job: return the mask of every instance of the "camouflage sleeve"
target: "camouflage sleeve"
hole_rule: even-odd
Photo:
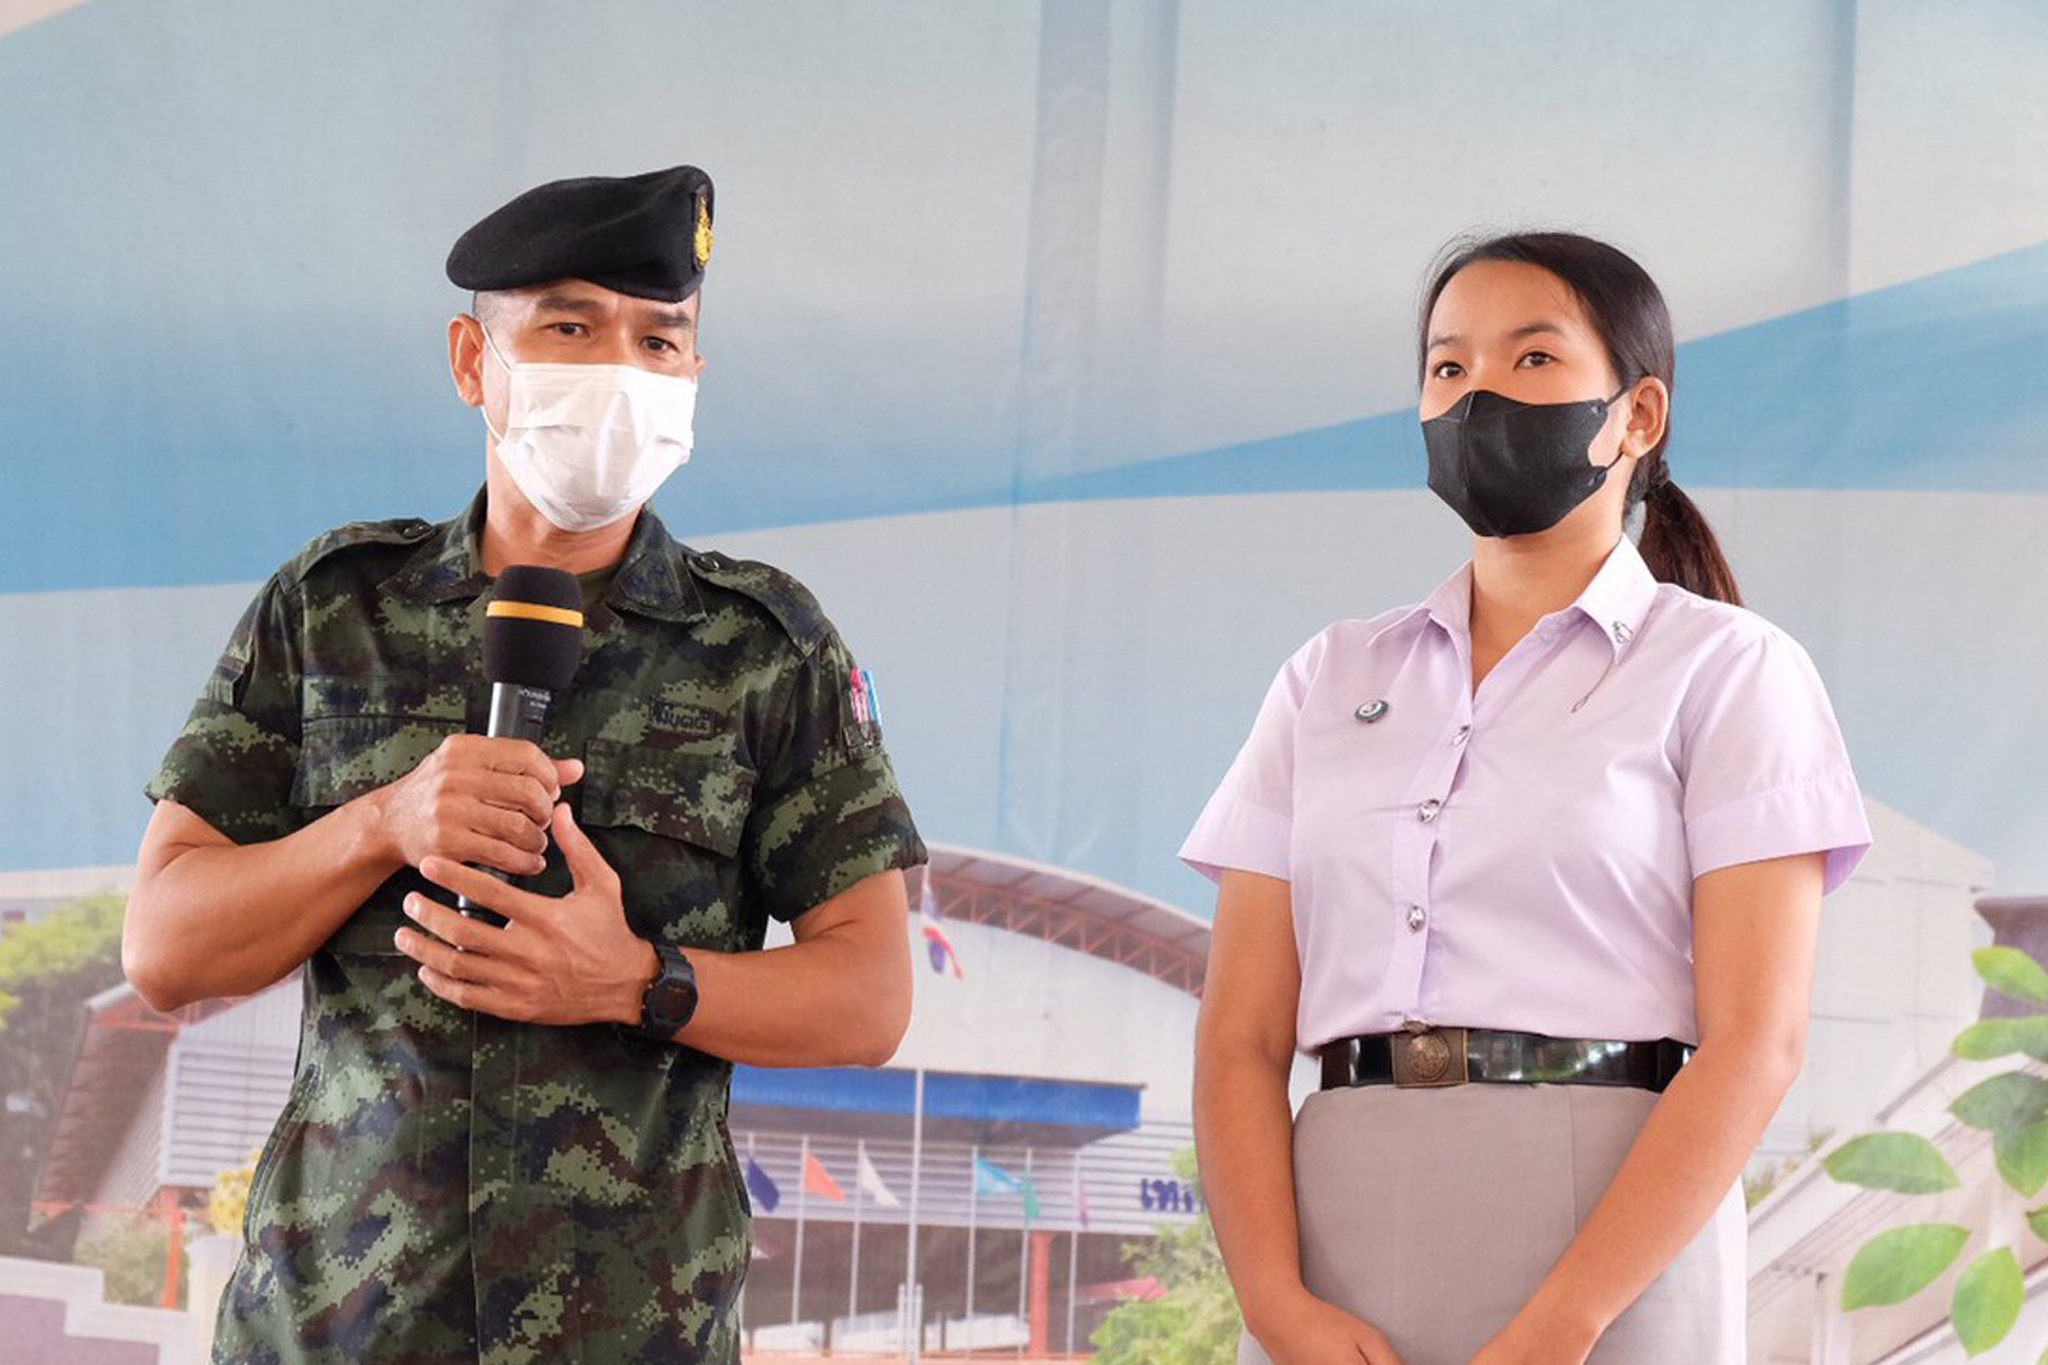
[[[153,801],[168,798],[186,806],[238,844],[267,840],[293,832],[301,823],[290,799],[299,752],[301,679],[295,601],[278,576],[271,577],[245,611],[185,723],[144,792]]]
[[[883,747],[871,684],[834,631],[797,667],[786,705],[762,746],[753,800],[743,838],[742,855],[757,894],[771,916],[788,921],[876,872],[920,866],[928,858]]]

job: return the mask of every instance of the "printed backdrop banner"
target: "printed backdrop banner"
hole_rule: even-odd
[[[1772,0],[1645,10],[1620,0],[1498,8],[1468,24],[1431,5],[1228,1],[548,4],[532,0],[333,4],[0,3],[0,472],[0,747],[8,756],[0,873],[18,885],[130,863],[149,807],[140,792],[256,584],[316,532],[356,518],[453,516],[482,480],[485,429],[447,379],[445,323],[469,303],[441,274],[452,240],[482,213],[542,179],[698,163],[718,182],[717,246],[704,295],[697,453],[655,500],[682,539],[787,567],[809,583],[873,677],[901,778],[928,838],[1206,920],[1211,889],[1173,857],[1282,660],[1323,624],[1418,600],[1470,553],[1464,526],[1427,491],[1415,409],[1415,305],[1426,266],[1448,237],[1475,228],[1563,225],[1615,240],[1661,281],[1680,331],[1671,467],[1721,533],[1750,604],[1806,643],[1829,686],[1867,795],[1921,843],[1972,861],[1967,890],[2047,894],[2048,382],[2047,20],[2029,6]],[[1137,1007],[1056,983],[1015,1034],[1114,1080],[1118,1031],[1076,1022]],[[1003,939],[951,922],[919,991],[1001,989]],[[874,1144],[815,1149],[846,1191],[870,1159],[908,1204],[908,1167]],[[790,1214],[802,1179],[795,1138],[758,1158]],[[1146,1113],[1187,1116],[1184,1079],[1147,1091]],[[1034,1187],[1064,1201],[1071,1172],[1041,1154]],[[1075,1179],[1071,1199],[1104,1220],[1109,1196]],[[1023,1175],[1024,1144],[986,1157]]]
[[[12,187],[0,228],[0,386],[11,497],[0,501],[1,728],[16,771],[0,868],[112,865],[130,857],[146,808],[137,793],[252,586],[319,529],[353,518],[452,515],[481,479],[483,427],[448,384],[442,327],[467,302],[440,273],[452,239],[482,212],[541,179],[695,161],[719,180],[718,248],[705,297],[699,453],[656,500],[677,533],[803,573],[876,676],[914,809],[937,838],[1088,869],[1200,910],[1205,891],[1171,856],[1281,658],[1324,622],[1418,599],[1467,552],[1464,528],[1426,495],[1414,414],[1413,299],[1435,248],[1468,228],[1557,223],[1613,238],[1660,278],[1682,335],[1671,464],[1717,521],[1751,601],[1814,650],[1871,795],[1995,859],[2002,887],[2046,887],[2048,717],[2033,686],[2048,663],[2048,575],[2040,568],[2048,394],[2029,368],[2048,329],[2048,190],[2039,16],[2004,6],[1753,4],[1667,11],[1643,52],[1601,56],[1640,11],[1623,3],[1531,8],[1453,29],[1426,6],[1089,3],[984,6],[396,4],[319,7],[92,0],[0,38],[0,182]]]

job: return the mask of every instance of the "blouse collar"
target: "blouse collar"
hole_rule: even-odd
[[[1623,653],[1639,632],[1659,587],[1634,542],[1624,534],[1580,595],[1570,606],[1542,617],[1534,629],[1545,636],[1554,634],[1582,617],[1595,622],[1616,657]],[[1432,619],[1455,637],[1469,640],[1473,561],[1469,559],[1420,603],[1406,609],[1376,632],[1367,643],[1372,645],[1383,635],[1421,619]]]

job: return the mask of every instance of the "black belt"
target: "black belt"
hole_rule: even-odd
[[[1321,1045],[1322,1089],[1369,1084],[1392,1084],[1404,1087],[1453,1085],[1468,1082],[1535,1082],[1640,1086],[1660,1093],[1697,1048],[1672,1038],[1649,1041],[1614,1041],[1556,1038],[1534,1033],[1449,1026],[1413,1026],[1401,1032],[1357,1035]]]

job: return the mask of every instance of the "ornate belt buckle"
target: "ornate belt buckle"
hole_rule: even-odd
[[[1466,1083],[1469,1079],[1469,1061],[1467,1051],[1467,1029],[1461,1025],[1416,1029],[1394,1040],[1393,1057],[1394,1084],[1399,1087],[1429,1087]]]

